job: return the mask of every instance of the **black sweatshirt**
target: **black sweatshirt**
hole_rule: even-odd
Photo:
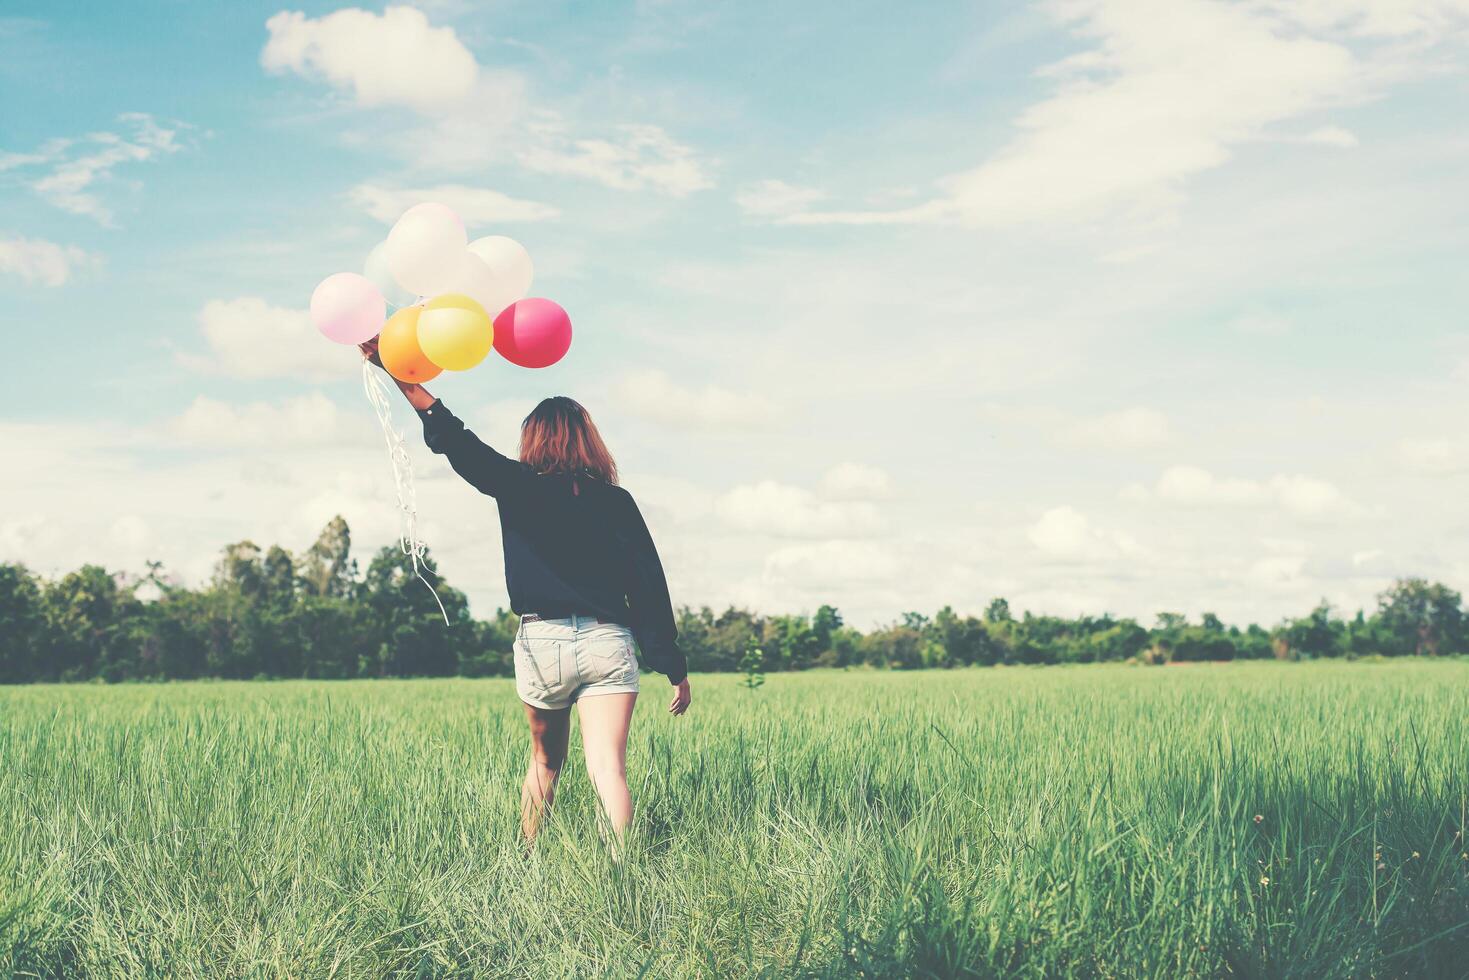
[[[527,464],[509,459],[478,439],[437,399],[431,406],[420,411],[426,444],[435,453],[445,455],[453,469],[480,492],[498,498],[507,585],[512,611],[520,615],[534,613],[547,618],[586,614],[630,627],[646,664],[676,684],[687,676],[686,660],[676,643],[677,633],[664,573],[648,528],[628,491],[585,474],[575,480],[565,474],[538,474]]]

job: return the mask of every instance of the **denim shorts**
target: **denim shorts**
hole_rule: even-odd
[[[549,709],[563,709],[582,697],[639,691],[639,672],[633,636],[628,627],[583,616],[521,621],[514,645],[514,661],[517,693],[526,704]]]

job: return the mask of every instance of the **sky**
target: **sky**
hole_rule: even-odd
[[[423,200],[456,208],[472,234],[515,237],[537,263],[534,290],[570,311],[576,340],[561,364],[535,372],[492,359],[427,386],[489,443],[513,455],[520,420],[542,396],[569,393],[592,411],[656,537],[676,603],[806,613],[829,601],[861,628],[944,605],[977,615],[995,595],[1035,612],[1152,616],[1164,610],[1270,624],[1326,600],[1349,615],[1399,576],[1424,576],[1469,591],[1469,274],[1469,0],[1069,0],[1055,3],[447,2],[385,7],[227,3],[7,3],[0,10],[0,328],[6,355],[0,557],[54,576],[89,562],[138,573],[154,558],[182,583],[206,581],[222,545],[243,539],[303,550],[335,513],[347,517],[360,561],[399,534],[389,459],[363,388],[359,355],[316,334],[305,311],[314,284],[335,271],[356,271],[402,210]],[[394,414],[411,450],[420,531],[444,575],[484,617],[506,603],[496,509],[423,448],[418,422],[401,401]]]

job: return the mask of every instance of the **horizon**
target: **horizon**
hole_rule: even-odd
[[[1305,613],[1322,598],[1349,615],[1403,576],[1469,589],[1469,527],[1457,502],[1468,488],[1468,143],[1454,124],[1469,106],[1469,4],[1432,2],[1314,6],[1181,0],[1162,12],[1122,0],[976,10],[954,2],[901,21],[882,5],[713,7],[669,0],[588,9],[509,3],[485,10],[453,1],[363,10],[334,4],[185,6],[156,21],[124,9],[12,4],[0,23],[5,110],[0,130],[0,260],[14,390],[0,421],[16,470],[0,521],[0,557],[52,577],[89,562],[140,575],[150,558],[197,586],[230,541],[305,549],[335,513],[349,520],[359,563],[397,536],[392,476],[358,378],[359,358],[316,334],[305,308],[318,280],[360,266],[401,210],[424,199],[456,207],[474,235],[506,234],[524,243],[537,263],[534,293],[563,303],[577,330],[565,362],[537,372],[495,362],[427,385],[488,442],[511,455],[520,418],[545,394],[570,393],[592,411],[653,531],[676,604],[791,614],[830,602],[858,629],[946,605],[977,616],[998,595],[1020,612],[1150,618],[1162,610],[1261,625]],[[406,404],[393,405],[413,459],[421,537],[479,619],[506,605],[495,509],[427,451]]]

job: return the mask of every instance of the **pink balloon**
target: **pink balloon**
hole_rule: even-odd
[[[542,298],[528,298],[515,302],[503,310],[494,320],[494,347],[506,359],[520,367],[541,368],[554,364],[562,358],[569,348],[572,338],[571,322],[565,310],[555,302]]]
[[[386,318],[386,301],[379,289],[369,280],[362,275],[344,272],[331,275],[322,281],[313,292],[310,305],[311,318],[321,333],[334,342],[345,344],[358,344],[371,339],[377,335]]]

